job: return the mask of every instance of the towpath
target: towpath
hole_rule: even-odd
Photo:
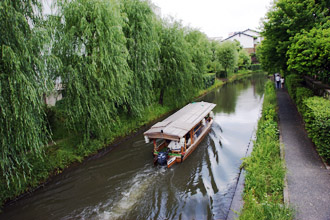
[[[307,135],[301,116],[297,111],[296,107],[285,89],[279,89],[277,92],[277,99],[279,107],[279,124],[282,143],[284,146],[284,150],[287,172],[287,185],[286,190],[288,193],[288,202],[296,211],[296,215],[295,219],[304,220],[330,220],[330,170],[327,169],[318,155],[313,144]]]

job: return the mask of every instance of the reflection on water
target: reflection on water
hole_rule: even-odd
[[[229,84],[208,94],[201,99],[205,101],[216,103],[215,114],[215,121],[208,136],[201,143],[194,153],[181,164],[177,164],[169,169],[153,166],[152,157],[152,145],[144,143],[143,135],[141,134],[123,143],[110,153],[96,160],[90,160],[81,165],[63,173],[42,189],[6,208],[0,215],[0,219],[199,219],[226,218],[236,184],[241,160],[244,156],[259,114],[262,103],[263,87],[265,80],[264,76],[254,75],[251,79]]]

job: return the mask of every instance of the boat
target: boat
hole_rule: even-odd
[[[213,121],[214,115],[212,111],[216,104],[205,102],[194,102],[187,105],[162,121],[157,123],[144,133],[146,143],[153,142],[153,150],[154,164],[170,167],[176,163],[181,163],[187,159],[188,157],[197,147],[210,130]]]

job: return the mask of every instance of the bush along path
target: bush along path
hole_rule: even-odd
[[[329,206],[330,202],[330,170],[327,170],[322,160],[319,156],[311,139],[309,139],[304,127],[304,123],[295,105],[291,99],[286,89],[281,89],[277,91],[278,110],[280,133],[282,137],[282,141],[284,145],[285,157],[287,172],[288,192],[290,205],[296,210],[296,219],[309,219],[328,220],[330,215],[330,210]],[[293,94],[297,95],[296,100],[300,111],[307,112],[303,109],[308,107],[308,102],[299,99],[302,96],[297,93],[307,94],[310,92],[299,89]],[[287,89],[292,93],[292,86],[290,85]],[[323,128],[320,126],[317,130],[321,133]],[[306,103],[305,107],[300,103]],[[326,129],[323,133],[329,132]],[[307,127],[310,122],[306,122]],[[316,122],[316,118],[312,121]]]

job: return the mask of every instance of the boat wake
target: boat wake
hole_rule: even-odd
[[[156,177],[165,173],[166,169],[162,167],[157,168],[151,167],[144,169],[127,182],[122,184],[130,186],[124,190],[115,198],[110,198],[105,202],[100,203],[95,206],[90,206],[85,208],[79,213],[72,213],[65,217],[61,220],[81,219],[83,220],[87,219],[109,220],[122,219],[132,211],[145,194],[147,190],[152,184]],[[117,189],[120,190],[120,187]]]
[[[155,171],[154,167],[146,170],[141,173],[137,174],[130,182],[131,187],[127,190],[121,193],[122,197],[114,203],[111,206],[109,210],[104,211],[98,215],[97,219],[104,220],[121,219],[132,210],[133,210],[138,201],[140,201],[145,193],[157,176],[165,171],[167,169],[161,168]]]

